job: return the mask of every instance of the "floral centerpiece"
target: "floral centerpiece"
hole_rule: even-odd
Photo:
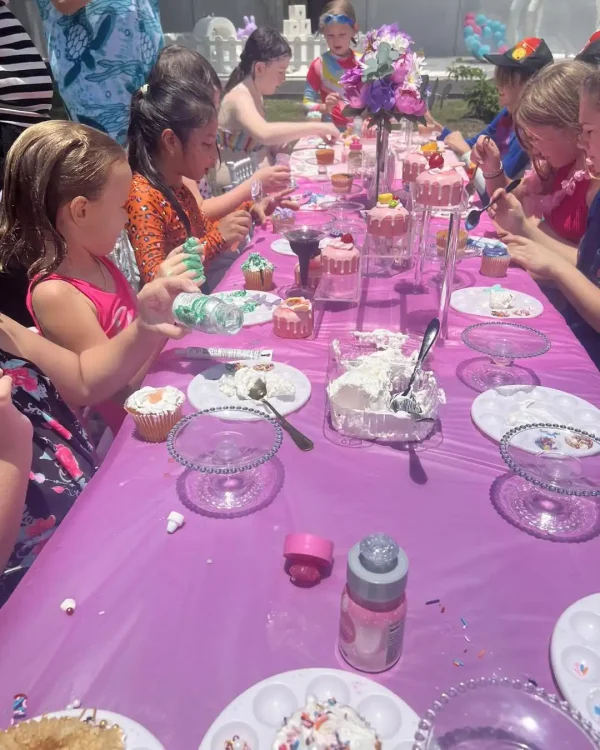
[[[424,58],[413,51],[411,38],[399,29],[396,23],[368,32],[364,54],[358,58],[355,66],[344,73],[341,80],[347,105],[342,113],[349,118],[360,116],[369,118],[369,125],[377,128],[377,159],[375,196],[379,193],[381,176],[384,172],[388,149],[388,137],[392,127],[392,120],[399,122],[404,119],[425,124],[427,77],[422,74]]]

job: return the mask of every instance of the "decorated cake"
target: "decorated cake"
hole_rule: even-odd
[[[279,337],[296,339],[309,337],[313,330],[313,311],[311,302],[303,297],[293,297],[285,300],[273,311],[273,333]]]
[[[219,390],[228,397],[236,397],[243,400],[250,398],[249,391],[260,380],[265,383],[267,398],[274,397],[286,397],[293,398],[296,391],[294,384],[274,371],[272,365],[261,365],[256,366],[236,365],[233,373],[226,373],[219,381]]]
[[[403,335],[380,330],[372,332],[374,339],[365,338],[361,341],[362,347],[346,351],[337,339],[332,345],[336,367],[327,389],[331,410],[332,423],[337,431],[345,435],[366,439],[378,438],[391,440],[414,441],[424,439],[432,428],[432,423],[424,423],[403,411],[395,412],[391,411],[391,401],[393,394],[401,393],[406,386],[414,369],[417,357],[416,349],[408,356],[402,351],[408,338]],[[416,377],[412,391],[420,410],[419,419],[437,419],[440,404],[445,403],[445,394],[438,386],[433,372],[421,369]],[[365,344],[374,344],[375,348],[366,348]]]
[[[358,271],[360,257],[360,253],[354,244],[354,238],[348,233],[343,235],[339,238],[327,237],[320,241],[319,246],[321,250],[322,266],[323,272],[336,275],[344,275],[353,274]]]
[[[150,442],[161,442],[166,440],[170,431],[182,417],[182,410],[185,399],[185,395],[176,388],[169,386],[155,388],[146,386],[131,394],[124,404],[124,408],[134,419],[138,433],[141,438]]]
[[[448,240],[448,230],[439,230],[436,235],[437,252],[438,256],[443,257],[445,253]],[[468,233],[463,229],[459,230],[456,256],[460,258],[464,256],[467,247]]]
[[[440,169],[428,169],[422,172],[416,179],[416,200],[422,205],[433,207],[447,207],[458,206],[462,202],[464,185],[462,176],[451,167],[444,167]]]
[[[338,704],[334,697],[322,703],[317,700],[315,696],[309,695],[306,706],[285,720],[283,727],[277,732],[273,745],[273,750],[381,750],[381,743],[374,729],[350,706]]]
[[[411,183],[415,182],[419,174],[427,169],[429,165],[429,163],[425,155],[420,152],[413,152],[406,155],[403,161],[402,176],[403,183]]]
[[[308,281],[307,285],[309,289],[315,289],[318,287],[322,274],[322,259],[321,254],[315,257],[310,259],[308,271]],[[295,281],[296,285],[301,286],[300,264],[296,264],[294,272]]]
[[[241,269],[244,275],[246,289],[260,291],[269,291],[273,286],[273,274],[275,266],[259,253],[251,253],[245,262],[241,265]]]
[[[391,193],[379,195],[377,205],[366,213],[367,233],[373,236],[382,237],[397,237],[404,236],[408,230],[409,215],[406,209],[395,199]]]
[[[277,234],[281,234],[294,226],[296,221],[296,212],[289,208],[276,207],[271,216],[273,227],[273,232]]]
[[[20,723],[0,732],[0,749],[9,750],[125,750],[123,731],[117,725],[111,726],[104,721],[96,724],[82,720],[78,718],[60,717],[62,718],[44,718]]]

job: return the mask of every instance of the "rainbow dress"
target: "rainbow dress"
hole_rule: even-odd
[[[305,88],[303,102],[305,109],[309,112],[318,110],[320,104],[324,103],[328,95],[332,93],[341,95],[343,90],[339,80],[345,72],[355,66],[355,56],[353,50],[347,57],[338,57],[328,50],[322,55],[314,60],[309,67]],[[332,122],[342,130],[346,128],[348,121],[342,114],[343,104],[335,107],[331,115],[323,115],[323,121]]]

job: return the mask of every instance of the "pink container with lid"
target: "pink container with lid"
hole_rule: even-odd
[[[309,585],[316,584],[332,565],[333,561],[333,542],[315,535],[307,534],[291,534],[286,536],[284,544],[284,556],[286,560],[286,569],[293,583],[300,585]]]

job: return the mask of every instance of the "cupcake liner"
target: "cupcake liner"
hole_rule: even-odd
[[[495,278],[501,278],[506,276],[508,267],[510,263],[510,257],[507,256],[502,258],[496,257],[488,257],[482,256],[481,262],[480,273],[485,276]]]
[[[165,442],[170,431],[182,418],[183,404],[176,408],[175,412],[164,412],[160,414],[141,414],[135,411],[125,409],[134,419],[139,437],[143,440],[150,442]]]
[[[273,270],[263,270],[261,275],[261,271],[244,271],[245,286],[247,290],[264,291],[268,291],[273,288]]]

